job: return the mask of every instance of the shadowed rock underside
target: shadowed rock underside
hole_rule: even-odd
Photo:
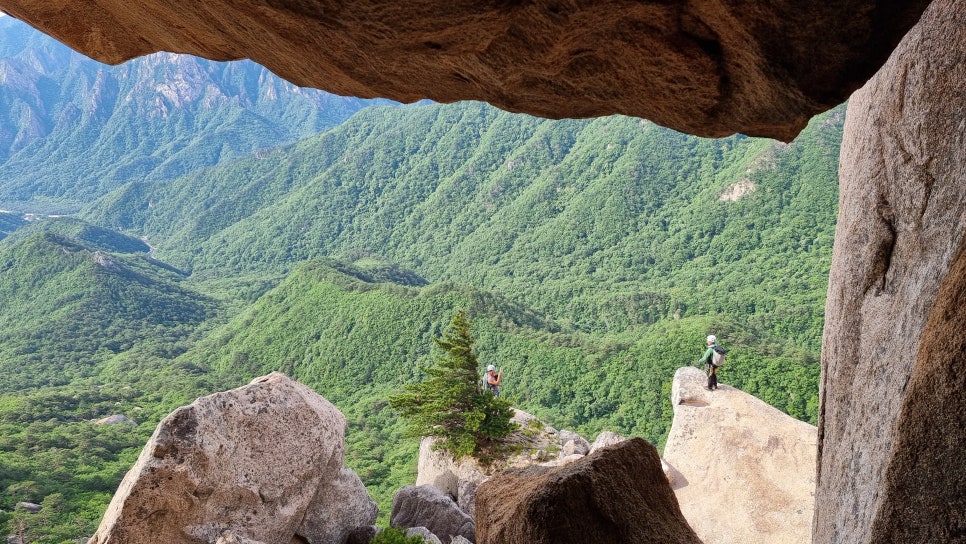
[[[115,63],[160,50],[191,54],[215,60],[250,58],[297,85],[320,88],[342,95],[390,98],[405,102],[427,98],[442,102],[483,100],[507,110],[554,118],[599,116],[618,113],[645,118],[678,130],[712,138],[737,132],[791,140],[813,115],[841,103],[874,73],[926,7],[928,1],[890,2],[884,0],[756,3],[734,0],[560,2],[556,0],[525,2],[455,2],[432,0],[334,2],[330,0],[212,0],[208,1],[148,0],[133,3],[116,0],[0,0],[0,8],[99,61]]]

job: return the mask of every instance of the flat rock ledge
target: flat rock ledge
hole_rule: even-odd
[[[722,383],[715,392],[706,390],[707,376],[694,366],[676,370],[672,385],[673,422],[664,451],[664,457],[675,494],[685,517],[705,544],[774,544],[804,544],[811,542],[812,516],[814,502],[817,433],[816,427],[794,419],[753,396]]]

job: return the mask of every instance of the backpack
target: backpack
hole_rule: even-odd
[[[487,373],[484,373],[479,383],[479,393],[489,392],[493,392],[493,386],[489,385]]]
[[[721,367],[725,362],[727,352],[728,351],[716,344],[713,347],[713,352],[711,362],[715,367]]]

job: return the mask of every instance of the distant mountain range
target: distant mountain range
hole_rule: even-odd
[[[360,109],[373,103],[391,103],[336,96],[322,91],[295,87],[250,61],[219,63],[189,56],[164,53],[151,55],[114,67],[101,64],[75,52],[12,17],[0,19],[0,208],[37,212],[71,212],[117,186],[135,180],[163,180],[282,145],[340,123]]]

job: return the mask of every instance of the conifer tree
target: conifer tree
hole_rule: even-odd
[[[390,398],[390,405],[409,421],[409,433],[416,436],[432,436],[437,438],[436,448],[450,452],[457,459],[467,455],[476,455],[488,442],[509,435],[516,427],[510,420],[512,413],[509,401],[497,397],[488,391],[481,391],[477,357],[472,347],[475,341],[470,332],[471,324],[464,311],[459,309],[441,338],[433,338],[439,352],[435,356],[435,365],[427,370],[428,378],[421,382],[405,386],[405,392]]]

